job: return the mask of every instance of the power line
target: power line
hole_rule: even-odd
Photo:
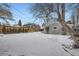
[[[20,13],[20,14],[24,16],[25,20],[26,18],[26,17],[23,12],[19,11],[17,8],[13,7],[13,9]],[[31,17],[31,19],[35,18],[33,17],[35,16]],[[33,23],[35,21],[34,19]],[[21,17],[22,17],[22,16],[21,15]]]
[[[23,12],[19,11],[17,8],[13,7],[13,9],[14,9],[21,14],[26,17]]]
[[[27,19],[25,15],[23,14],[25,13],[23,13],[14,7],[12,7],[13,9],[19,13],[24,16],[23,18]],[[20,16],[19,14],[18,16]],[[21,15],[21,17],[22,17],[22,16]]]

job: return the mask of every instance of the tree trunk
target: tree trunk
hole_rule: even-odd
[[[79,47],[79,34],[71,28],[66,24],[64,19],[65,15],[65,4],[62,4],[61,7],[61,16],[60,13],[59,8],[59,4],[57,4],[57,10],[59,21],[62,26],[71,36],[74,42],[74,45],[78,47]]]

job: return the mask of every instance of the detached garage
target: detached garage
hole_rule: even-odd
[[[50,23],[43,26],[44,30],[45,33],[54,34],[63,34],[64,33],[63,28],[59,22],[52,22],[54,23]]]

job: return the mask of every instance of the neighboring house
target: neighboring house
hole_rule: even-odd
[[[74,17],[74,21],[73,19],[74,24],[73,28],[75,31],[79,31],[79,8],[77,8],[76,10],[75,8]]]
[[[21,26],[20,26],[17,24],[12,25],[15,27],[23,27]]]
[[[23,26],[28,28],[28,32],[32,32],[39,31],[40,30],[40,26],[36,24],[32,23],[27,23],[29,24],[24,24]]]
[[[74,18],[74,24],[76,27],[79,26],[79,8],[77,8],[74,13],[75,17]]]
[[[74,25],[74,24],[72,20],[70,20],[65,23],[68,25],[72,30]]]

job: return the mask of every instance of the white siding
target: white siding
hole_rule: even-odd
[[[58,23],[54,23],[50,25],[49,26],[49,33],[52,34],[62,34],[63,33],[62,28],[62,26],[57,22]]]

